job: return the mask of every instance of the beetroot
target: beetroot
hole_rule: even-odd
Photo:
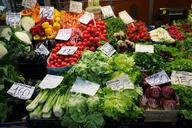
[[[174,100],[164,100],[163,103],[163,108],[166,110],[172,110],[176,108],[176,101]]]
[[[153,98],[148,98],[148,103],[149,107],[153,108],[157,108],[159,105],[159,101],[157,99]]]
[[[149,95],[154,98],[158,98],[160,96],[161,92],[161,88],[158,86],[154,86],[150,87],[149,91]]]
[[[161,91],[162,89],[162,95],[166,98],[170,99],[174,97],[175,93],[173,89],[169,86],[166,86],[162,87]]]

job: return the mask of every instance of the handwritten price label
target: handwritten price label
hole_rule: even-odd
[[[41,6],[40,9],[40,17],[46,17],[48,19],[52,19],[54,14],[54,7],[46,6]]]
[[[14,97],[18,97],[17,98],[25,100],[30,99],[33,94],[33,93],[35,89],[36,88],[28,85],[27,85],[19,83],[14,83],[11,88],[7,91],[7,93]]]
[[[140,44],[136,44],[135,48],[135,52],[143,52],[154,53],[154,46],[152,45],[146,45]]]
[[[113,11],[111,6],[109,5],[107,6],[105,6],[101,7],[101,9],[104,19],[115,16],[114,12]]]
[[[60,29],[55,39],[60,40],[65,40],[65,41],[69,40],[72,34],[72,29]]]
[[[118,91],[122,89],[134,89],[134,85],[133,84],[130,80],[128,75],[124,75],[122,76],[117,78],[113,80],[107,81],[106,83],[107,87],[109,87],[113,90],[117,90]]]
[[[125,24],[129,24],[135,21],[134,20],[128,13],[126,13],[128,12],[124,10],[124,11],[119,12],[119,16]]]
[[[88,94],[86,95],[94,96],[100,87],[101,86],[97,84],[86,80],[82,80],[82,79],[78,77],[72,87],[70,91],[72,92],[79,93]]]
[[[171,82],[170,78],[168,76],[164,70],[162,71],[157,73],[150,76],[145,79],[148,84],[152,86],[159,85]]]
[[[85,12],[85,14],[80,17],[79,20],[80,22],[84,24],[88,24],[94,17],[94,14],[92,13]]]
[[[113,48],[113,46],[108,43],[105,44],[98,49],[100,50],[105,54],[110,57],[117,51]]]
[[[70,5],[69,10],[70,12],[81,13],[82,12],[82,8],[83,6],[81,2],[71,1],[70,0]]]
[[[192,87],[192,73],[188,72],[180,71],[173,71],[171,75],[171,83],[174,84],[179,84],[188,86]]]
[[[20,13],[7,12],[6,15],[6,24],[12,26],[17,27],[15,26],[19,26],[21,17]]]
[[[46,47],[42,44],[41,44],[38,49],[35,50],[35,52],[46,55],[46,56],[50,53]]]
[[[78,47],[72,46],[63,46],[58,52],[57,54],[64,55],[72,55],[77,51]]]
[[[34,8],[36,6],[37,0],[23,0],[22,2],[22,6],[26,7],[27,8]]]

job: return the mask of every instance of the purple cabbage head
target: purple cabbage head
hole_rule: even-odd
[[[159,101],[157,99],[153,98],[148,98],[148,104],[150,108],[157,108],[159,105]]]
[[[162,89],[162,95],[166,98],[170,99],[174,97],[175,93],[173,89],[169,86],[166,86],[162,87],[161,91]]]
[[[160,96],[161,92],[161,88],[158,86],[152,86],[151,88],[150,86],[149,93],[150,97],[157,98]]]
[[[174,100],[164,100],[163,103],[163,108],[166,110],[172,110],[176,108],[176,101]]]

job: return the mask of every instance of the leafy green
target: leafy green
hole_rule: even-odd
[[[182,51],[185,51],[192,52],[192,37],[191,36],[185,39],[186,40],[176,42],[176,47]]]
[[[184,85],[172,85],[172,86],[176,93],[179,97],[180,107],[179,106],[180,111],[184,116],[186,119],[190,119],[191,121],[192,117],[192,104],[191,106],[192,102],[192,98],[191,100],[192,94],[192,88]]]

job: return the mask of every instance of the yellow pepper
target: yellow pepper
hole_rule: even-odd
[[[52,28],[46,28],[45,31],[46,36],[48,36],[52,34]]]
[[[56,22],[60,22],[61,18],[60,20],[60,17],[55,17],[54,21]]]
[[[50,35],[46,37],[49,39],[53,39],[54,37],[54,35]]]
[[[42,25],[43,28],[45,29],[49,27],[49,22],[44,22]]]
[[[56,22],[53,24],[53,29],[57,31],[60,29],[60,24]]]
[[[33,37],[34,40],[39,40],[40,38],[40,36],[38,35],[36,35],[34,36]]]

